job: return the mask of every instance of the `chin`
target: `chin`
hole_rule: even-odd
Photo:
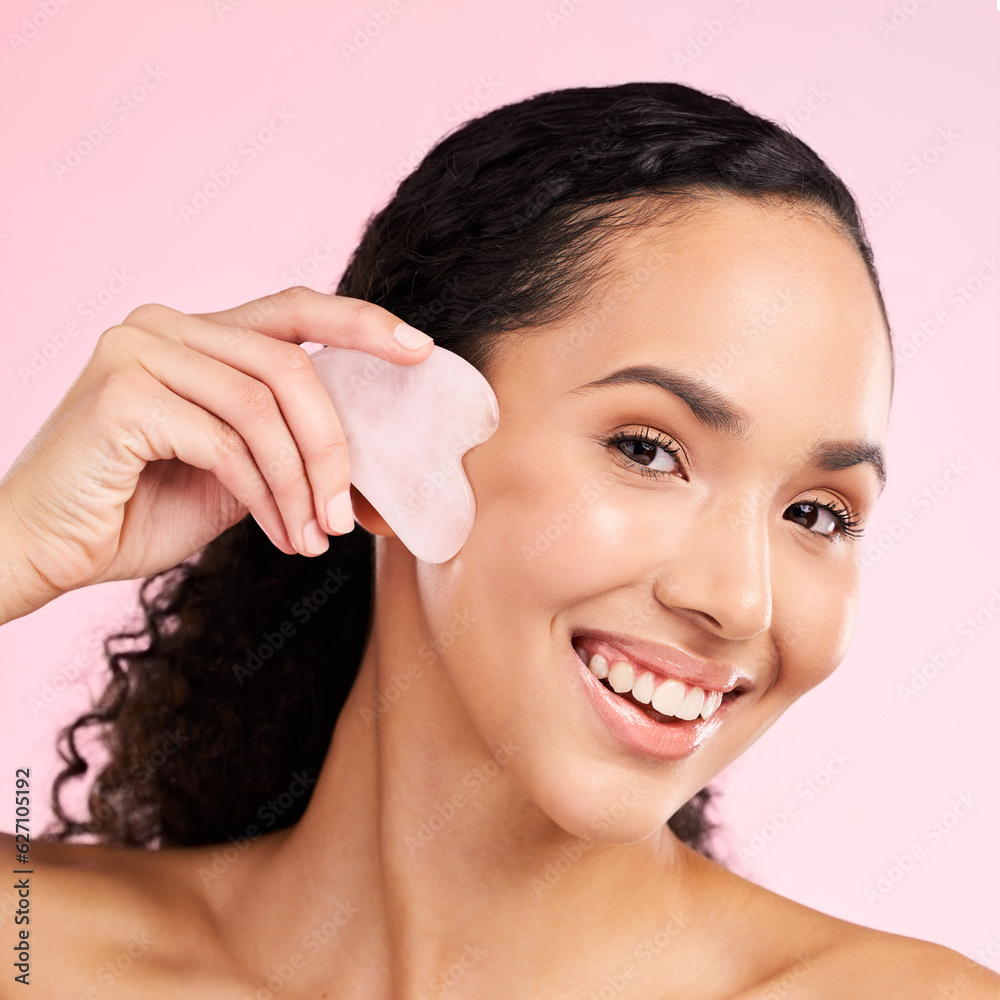
[[[547,760],[536,765],[533,774],[513,774],[525,793],[545,816],[571,836],[602,844],[632,844],[656,835],[701,786],[688,788],[688,781],[671,780],[665,773],[625,767],[611,761],[595,762],[592,757],[580,757],[573,761]],[[543,773],[548,776],[548,780],[540,780]]]

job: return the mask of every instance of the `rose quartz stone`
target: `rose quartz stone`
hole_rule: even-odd
[[[409,551],[424,562],[441,563],[455,556],[466,541],[475,519],[475,498],[461,462],[465,452],[489,439],[499,424],[499,409],[493,389],[476,368],[454,353],[435,345],[428,359],[413,365],[397,365],[361,351],[328,346],[310,355],[323,384],[331,396],[348,442],[351,482],[385,520]]]

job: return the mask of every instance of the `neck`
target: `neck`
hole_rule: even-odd
[[[608,845],[567,833],[540,810],[514,782],[509,764],[522,749],[508,740],[487,747],[473,727],[440,663],[445,635],[435,644],[420,613],[414,560],[406,553],[379,547],[373,626],[356,682],[339,717],[329,751],[306,812],[295,827],[276,836],[272,850],[245,890],[254,897],[288,901],[265,910],[248,940],[267,941],[267,952],[279,963],[298,950],[307,961],[300,980],[355,982],[371,995],[420,996],[477,965],[491,967],[489,983],[506,974],[535,977],[544,969],[579,968],[588,942],[607,953],[609,927],[629,941],[628,927],[690,924],[692,854],[665,827],[655,836],[631,845]],[[302,944],[315,929],[310,950]]]

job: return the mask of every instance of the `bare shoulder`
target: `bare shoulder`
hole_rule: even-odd
[[[21,874],[15,874],[13,890],[0,891],[0,942],[6,955],[12,947],[22,948],[29,968],[27,981],[35,998],[102,997],[111,989],[128,987],[128,995],[160,996],[155,986],[189,980],[193,969],[216,969],[225,964],[211,916],[192,878],[201,849],[158,851],[84,844],[32,841],[29,863]],[[14,857],[14,837],[0,833],[0,856]]]
[[[825,914],[766,889],[711,861],[706,870],[729,900],[733,930],[745,934],[747,967],[752,970],[753,985],[733,996],[733,1000],[824,1000],[834,997],[850,997],[854,1000],[909,1000],[920,997],[936,1000],[1000,1000],[1000,975],[948,947],[912,937],[880,931]]]
[[[827,1000],[831,997],[850,997],[856,1000],[912,1000],[925,997],[929,1000],[1000,1000],[1000,976],[969,958],[947,947],[923,940],[849,924],[850,932],[834,930],[830,944],[807,955],[803,955],[753,989],[739,996],[738,1000]]]

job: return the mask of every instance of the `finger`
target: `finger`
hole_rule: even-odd
[[[244,439],[232,426],[198,405],[171,391],[154,377],[142,369],[131,391],[120,394],[108,403],[108,415],[121,427],[130,429],[126,446],[144,462],[175,458],[191,466],[212,473],[234,498],[248,510],[274,545],[287,554],[294,554],[296,550],[288,536],[280,510]],[[135,418],[135,398],[147,400],[149,417],[138,422]]]
[[[254,330],[274,338],[296,343],[310,342],[364,351],[398,364],[409,364],[424,360],[430,355],[433,341],[428,335],[410,326],[382,307],[359,299],[323,293],[301,286],[294,286],[230,309],[212,313],[198,314],[201,318],[233,327]]]
[[[313,512],[327,534],[342,534],[353,530],[355,521],[350,499],[350,465],[347,441],[339,415],[308,354],[299,346],[252,331],[245,331],[251,335],[237,345],[219,331],[231,329],[193,316],[182,332],[183,342],[192,348],[267,385],[272,392],[304,465]]]
[[[254,389],[234,387],[235,395],[261,392],[261,383],[271,391],[283,418],[283,427],[295,442],[295,460],[305,466],[305,481],[299,490],[312,512],[302,525],[297,525],[295,518],[301,519],[303,507],[287,525],[293,540],[315,518],[325,534],[342,534],[353,530],[355,521],[349,493],[350,471],[347,442],[339,416],[311,360],[300,346],[248,329],[226,327],[198,316],[175,313],[166,317],[164,343],[169,338],[257,381]],[[218,401],[208,407],[242,430],[243,424],[232,410],[218,410]],[[204,401],[196,386],[187,383],[183,395],[197,402]],[[249,442],[259,464],[264,456],[253,440]],[[260,468],[267,474],[275,457],[269,455]],[[276,490],[275,494],[283,511],[291,509]],[[179,392],[179,374],[170,383]],[[215,375],[206,371],[206,381]]]
[[[266,382],[163,335],[138,329],[133,332],[131,347],[137,360],[152,376],[174,393],[212,413],[238,432],[245,443],[278,506],[288,535],[297,551],[305,555],[317,556],[328,549],[329,541],[316,516],[316,507],[310,481],[301,455],[274,393]],[[301,348],[280,343],[258,334],[269,345],[299,352],[306,364],[311,364]],[[347,453],[345,443],[339,454],[327,456],[346,468]],[[270,378],[281,380],[281,372]]]

